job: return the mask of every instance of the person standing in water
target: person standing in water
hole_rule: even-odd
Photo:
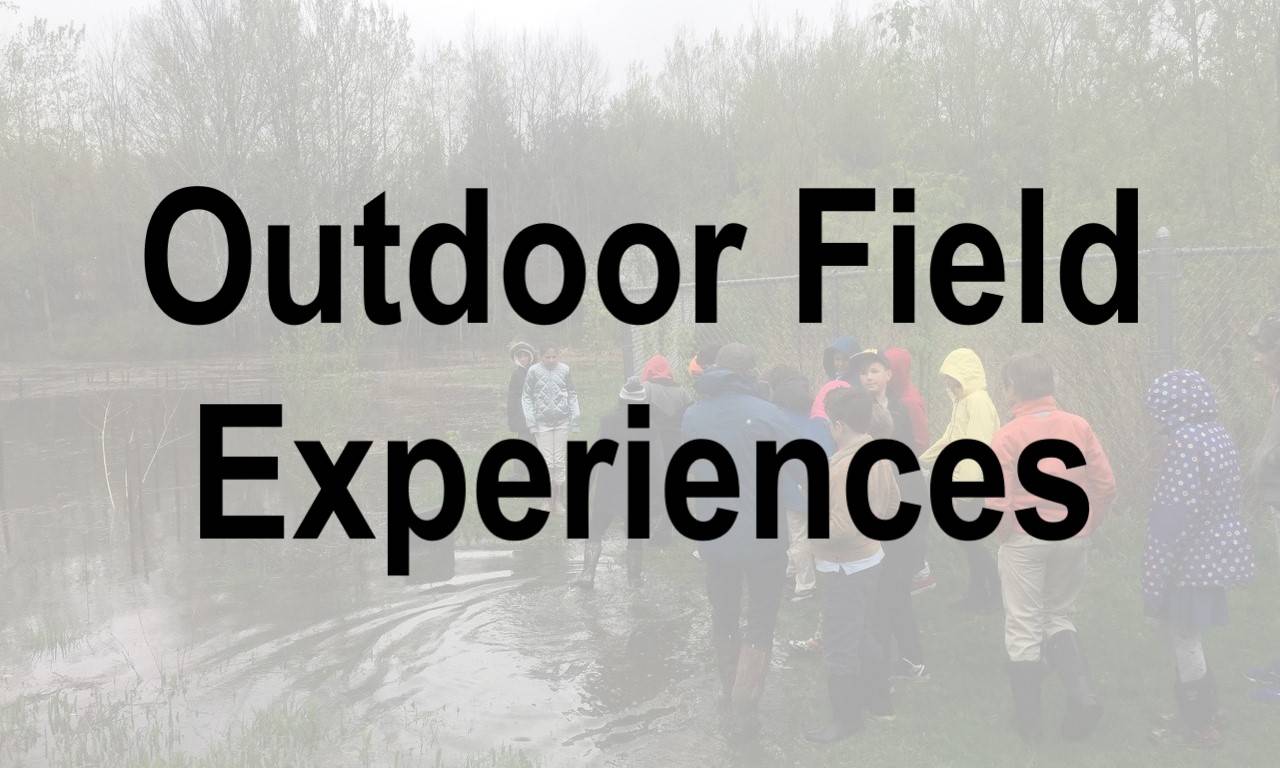
[[[567,444],[569,433],[578,429],[581,414],[578,396],[568,366],[560,360],[560,347],[546,344],[541,351],[541,360],[528,368],[522,396],[522,408],[527,426],[548,467],[552,484],[552,511],[563,511],[567,463]]]
[[[596,573],[603,547],[603,539],[614,520],[620,517],[625,521],[628,517],[628,450],[620,448],[612,465],[600,465],[593,473],[588,540],[584,543],[584,557],[583,570],[575,585],[589,590],[594,587]],[[628,427],[628,410],[630,405],[650,403],[646,388],[638,377],[630,377],[620,391],[616,407],[602,417],[597,440],[612,440],[625,447],[630,441],[652,442],[652,431],[650,427]],[[633,588],[642,586],[643,540],[630,537],[627,530],[626,570],[629,585]],[[661,492],[661,482],[653,483],[655,474],[651,465],[650,480],[650,498],[653,499],[654,485]]]
[[[732,497],[697,497],[690,512],[703,521],[711,518],[722,506],[738,513],[726,534],[699,544],[699,553],[706,569],[706,587],[710,604],[712,641],[722,687],[721,710],[731,742],[743,743],[759,732],[758,706],[764,687],[784,584],[788,538],[786,518],[779,512],[776,536],[762,538],[757,530],[757,442],[773,442],[782,445],[797,437],[779,408],[760,397],[754,352],[742,343],[729,343],[719,349],[714,366],[700,375],[696,387],[699,397],[685,412],[681,428],[685,440],[711,440],[727,451],[738,473],[738,494]],[[689,476],[696,481],[714,481],[718,475],[708,461],[695,462]]]
[[[529,344],[522,341],[516,341],[509,346],[508,353],[513,365],[508,383],[507,400],[507,424],[509,431],[519,438],[528,441],[532,439],[525,417],[523,407],[523,397],[525,381],[529,368],[535,358],[535,349]]]
[[[653,510],[659,512],[651,517],[651,543],[661,548],[671,540],[672,532],[669,518],[665,513],[665,505],[663,481],[671,456],[681,443],[681,424],[684,413],[692,399],[687,389],[676,381],[668,360],[662,355],[654,355],[644,364],[639,379],[644,386],[650,409],[652,450],[651,461],[651,475],[654,479],[651,501]]]

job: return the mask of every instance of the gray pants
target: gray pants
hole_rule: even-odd
[[[809,547],[808,532],[808,516],[806,510],[788,510],[787,515],[790,539],[790,544],[787,551],[788,559],[788,574],[794,576],[795,584],[795,592],[799,593],[813,590],[816,584],[814,560]]]

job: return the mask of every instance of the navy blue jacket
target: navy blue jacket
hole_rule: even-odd
[[[784,556],[788,545],[788,535],[785,515],[780,503],[777,539],[760,539],[757,535],[756,518],[757,496],[756,446],[758,442],[771,441],[782,444],[801,437],[792,426],[792,422],[777,406],[758,396],[756,383],[739,374],[724,369],[712,369],[701,376],[695,387],[700,397],[686,411],[682,421],[682,432],[685,440],[704,439],[712,440],[727,449],[736,467],[739,483],[739,496],[731,498],[701,498],[691,500],[691,511],[701,519],[709,519],[717,507],[735,510],[738,514],[730,531],[718,539],[700,543],[699,550],[704,559],[742,561],[775,555]],[[691,479],[708,480],[716,479],[710,462],[700,461],[690,471]],[[787,472],[798,466],[794,461],[786,466]]]
[[[1241,469],[1236,446],[1219,419],[1217,402],[1205,378],[1194,370],[1174,370],[1162,376],[1151,386],[1146,399],[1148,411],[1161,424],[1164,452],[1149,512],[1143,584],[1145,606],[1149,615],[1164,616],[1170,592],[1177,588],[1227,587],[1247,581],[1254,573],[1254,559],[1248,531],[1242,516],[1242,486]]]

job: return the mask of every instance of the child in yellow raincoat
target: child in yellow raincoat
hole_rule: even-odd
[[[922,466],[932,467],[942,450],[956,440],[971,439],[988,444],[1001,424],[998,411],[987,391],[987,378],[982,361],[972,349],[960,348],[950,353],[941,365],[940,373],[953,402],[951,419],[942,435],[921,457]],[[967,595],[958,603],[962,609],[976,611],[994,609],[1000,607],[1000,583],[994,559],[982,541],[961,542],[968,562],[969,576]],[[972,460],[958,465],[953,478],[958,481],[976,481],[981,479],[981,468]],[[982,506],[981,499],[957,499],[956,513],[967,520],[976,517]]]

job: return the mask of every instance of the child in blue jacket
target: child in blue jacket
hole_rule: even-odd
[[[1227,623],[1227,588],[1250,579],[1254,570],[1252,550],[1242,515],[1242,469],[1235,443],[1219,419],[1216,400],[1205,378],[1197,371],[1177,370],[1162,375],[1151,387],[1146,398],[1147,409],[1162,427],[1163,457],[1149,513],[1143,580],[1144,601],[1147,613],[1161,621],[1171,640],[1176,669],[1175,690],[1177,714],[1151,733],[1154,741],[1196,747],[1215,747],[1223,740],[1216,726],[1217,692],[1213,674],[1206,660],[1202,640],[1203,630]]]

